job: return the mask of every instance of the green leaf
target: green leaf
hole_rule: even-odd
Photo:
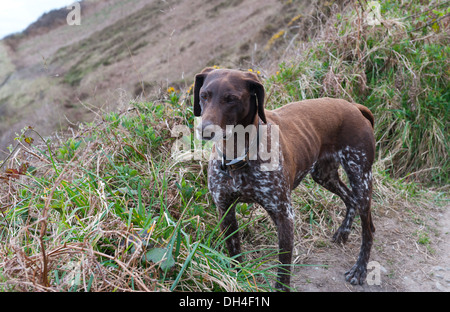
[[[129,175],[132,177],[136,176],[138,173],[139,172],[135,169],[131,169],[133,170],[130,170]]]
[[[186,259],[185,263],[183,265],[172,286],[170,290],[173,291],[178,283],[185,270],[190,263],[192,258],[196,251],[198,246],[199,246],[199,242],[198,242],[196,243],[195,243],[191,252]]]
[[[171,251],[170,251],[166,248],[154,248],[146,253],[143,258],[143,261],[151,261],[155,263],[157,263],[161,262],[160,266],[162,270],[166,271],[167,270],[175,265],[175,262]]]

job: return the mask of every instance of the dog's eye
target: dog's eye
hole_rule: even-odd
[[[225,102],[229,103],[233,103],[237,101],[238,101],[238,97],[237,97],[233,95],[228,95],[224,97]]]

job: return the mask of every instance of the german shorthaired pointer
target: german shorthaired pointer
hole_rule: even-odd
[[[356,264],[345,274],[346,280],[353,284],[362,284],[366,278],[368,261],[375,229],[371,220],[372,164],[374,160],[375,146],[373,129],[374,121],[372,113],[364,106],[338,99],[324,98],[291,103],[272,111],[264,110],[265,91],[262,84],[254,73],[225,69],[206,68],[195,76],[194,99],[194,116],[202,116],[202,121],[195,131],[202,139],[215,141],[208,168],[208,186],[223,221],[221,227],[227,237],[227,247],[231,256],[235,256],[241,261],[241,249],[235,212],[236,202],[258,203],[266,210],[276,225],[279,243],[279,260],[283,266],[279,269],[276,288],[285,291],[290,290],[290,270],[293,246],[294,212],[290,198],[291,192],[308,173],[323,187],[339,196],[344,202],[347,208],[345,219],[332,238],[334,242],[343,243],[347,241],[356,212],[360,214],[362,229],[362,244]],[[246,127],[253,124],[255,130],[250,129],[245,137],[245,148],[238,154],[236,142],[226,145],[230,138],[230,130],[240,125]],[[260,151],[271,149],[279,161],[272,169],[265,168],[266,161],[261,159]],[[349,179],[351,189],[340,180],[337,169],[342,165]],[[249,152],[251,146],[256,146],[258,153],[252,156]],[[216,131],[205,131],[213,125]],[[277,134],[276,141],[273,133]],[[267,137],[264,141],[262,135]]]

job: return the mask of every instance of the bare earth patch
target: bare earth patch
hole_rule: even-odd
[[[338,245],[330,242],[333,232],[329,232],[329,241],[321,247],[303,245],[300,240],[296,242],[299,245],[296,264],[307,265],[295,268],[292,284],[297,291],[364,292],[376,292],[393,291],[397,292],[438,291],[450,292],[450,246],[449,242],[450,224],[450,211],[449,206],[423,209],[418,206],[414,207],[407,205],[388,208],[375,205],[373,209],[374,222],[376,229],[370,261],[375,261],[376,268],[368,269],[369,275],[374,278],[378,269],[379,275],[379,280],[370,285],[354,286],[345,281],[344,273],[355,263],[360,247],[360,224],[354,224],[352,233],[346,245]]]

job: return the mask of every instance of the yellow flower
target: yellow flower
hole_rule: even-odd
[[[280,30],[280,31],[273,35],[269,40],[264,48],[265,50],[269,50],[277,40],[285,34],[285,30]]]
[[[150,234],[154,229],[156,224],[155,223],[147,230],[147,234]]]
[[[167,89],[167,93],[170,93],[175,92],[175,88],[174,87],[170,87]]]
[[[258,70],[256,73],[259,75],[262,73]]]
[[[253,70],[252,69],[248,69],[249,72],[253,72]]]
[[[302,17],[302,14],[300,14],[298,15],[291,19],[291,20],[288,24],[287,26],[289,27],[290,26],[294,23],[300,18]]]

